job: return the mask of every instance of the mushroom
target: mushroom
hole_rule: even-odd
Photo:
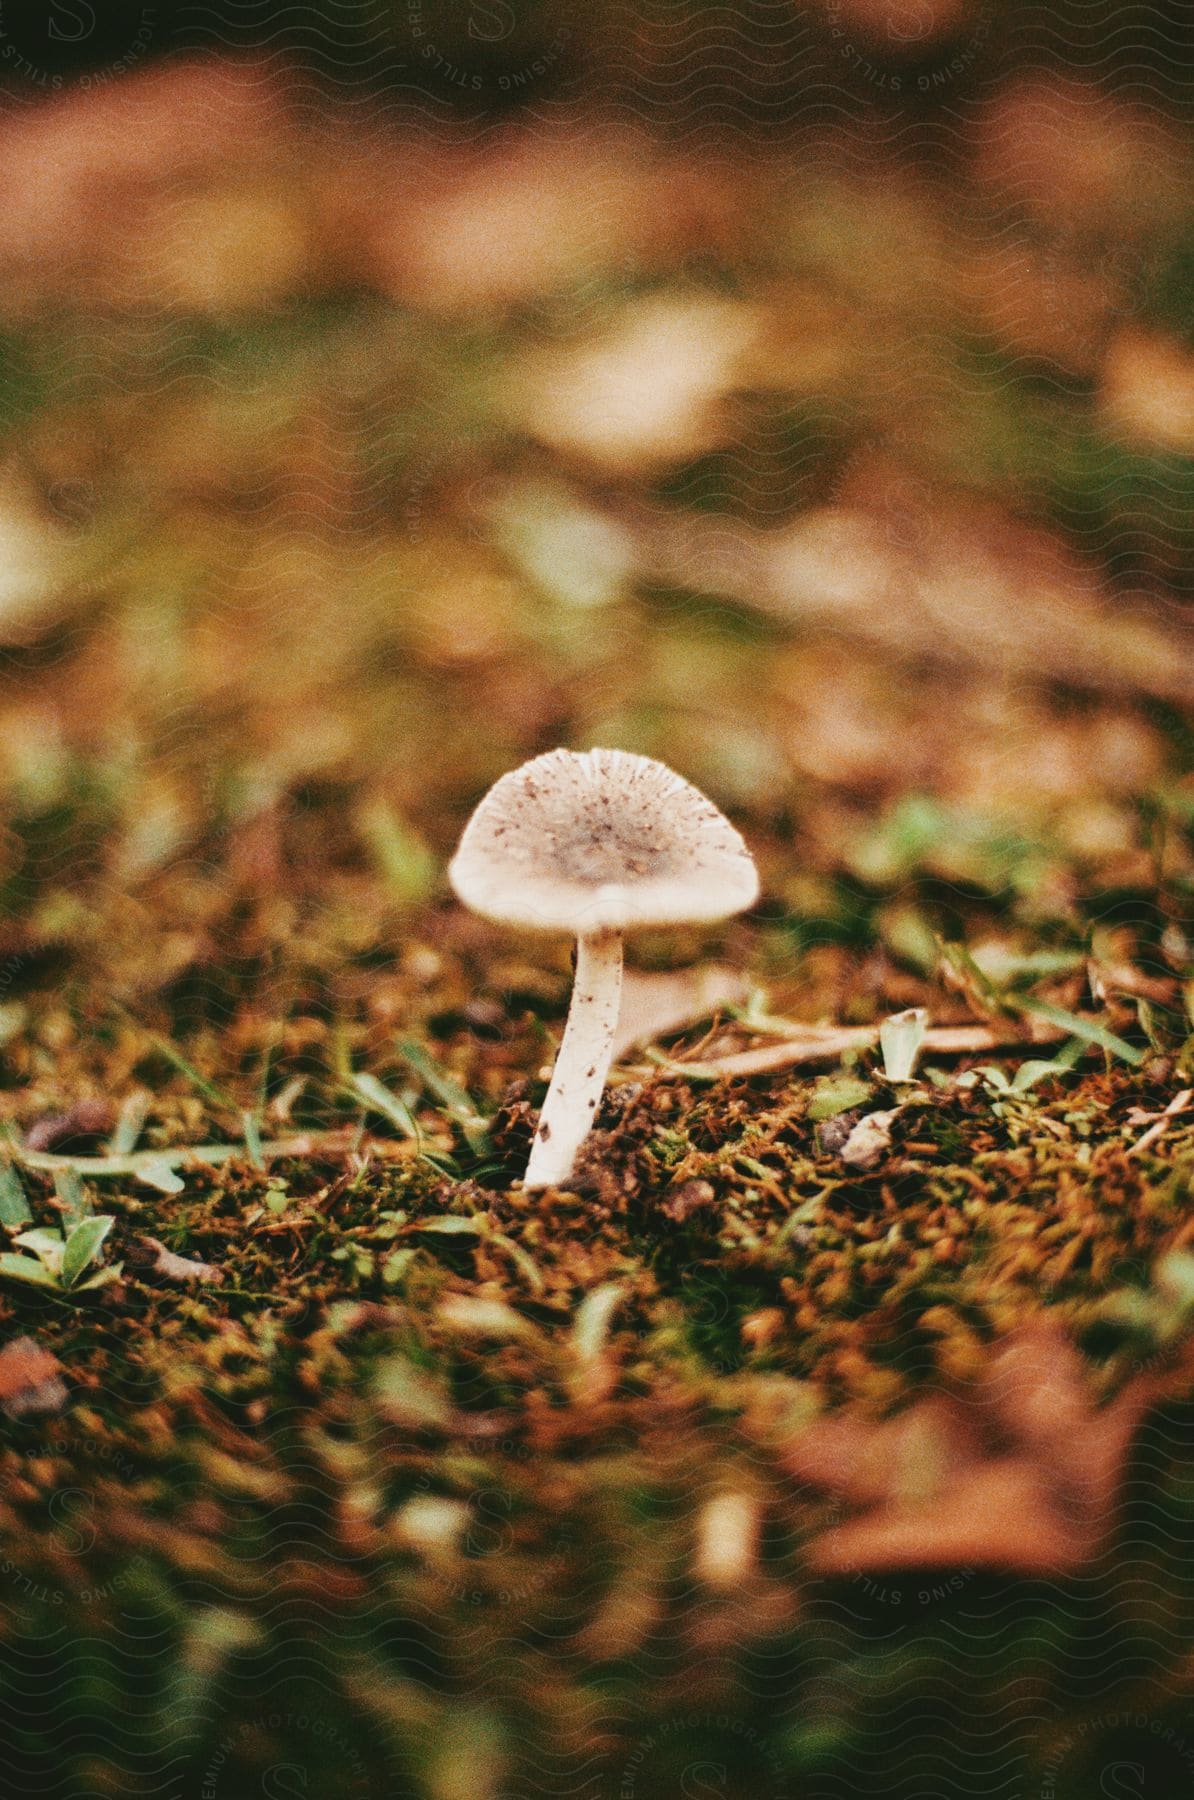
[[[741,837],[708,798],[657,760],[617,750],[594,749],[581,753],[558,749],[535,758],[499,779],[471,815],[448,873],[456,893],[469,908],[500,923],[543,932],[570,931],[577,939],[576,972],[570,1011],[524,1179],[527,1190],[565,1183],[595,1116],[610,1064],[621,991],[624,935],[628,930],[721,919],[751,906],[758,894],[758,871]]]

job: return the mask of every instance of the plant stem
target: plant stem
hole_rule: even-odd
[[[623,949],[620,933],[608,933],[578,938],[575,982],[565,1031],[539,1121],[523,1186],[528,1190],[563,1184],[570,1176],[578,1148],[590,1130],[600,1100],[611,1060],[622,986]]]

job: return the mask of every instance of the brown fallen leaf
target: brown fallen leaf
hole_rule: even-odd
[[[153,1259],[142,1272],[160,1277],[170,1282],[183,1283],[194,1281],[206,1284],[221,1284],[224,1279],[224,1271],[217,1266],[197,1259],[190,1259],[171,1251],[155,1237],[147,1236],[141,1242],[153,1252]]]
[[[1112,337],[1102,367],[1098,403],[1102,424],[1108,435],[1122,442],[1187,455],[1194,449],[1194,359],[1179,338],[1126,325]]]
[[[1036,1576],[1071,1572],[1095,1554],[1111,1529],[1118,1492],[1133,1435],[1164,1385],[1162,1376],[1141,1376],[1105,1407],[1095,1408],[1079,1355],[1057,1326],[1042,1321],[1008,1336],[983,1377],[968,1388],[925,1398],[890,1420],[872,1421],[838,1413],[815,1424],[790,1444],[784,1463],[800,1480],[837,1498],[846,1516],[814,1538],[806,1551],[813,1570],[826,1575],[873,1573],[918,1567],[965,1565]]]
[[[670,1191],[660,1203],[660,1211],[674,1223],[685,1224],[696,1214],[713,1208],[716,1204],[716,1192],[709,1182],[701,1180],[691,1180]]]
[[[56,1357],[26,1336],[10,1341],[0,1352],[0,1408],[12,1418],[19,1418],[33,1413],[56,1412],[66,1403],[68,1392],[60,1376],[61,1365]]]
[[[1151,1118],[1152,1122],[1144,1133],[1129,1149],[1127,1155],[1138,1156],[1160,1139],[1174,1119],[1188,1108],[1194,1096],[1194,1089],[1183,1089],[1173,1097],[1163,1111],[1156,1115],[1129,1116],[1129,1123],[1143,1123]]]
[[[860,465],[838,504],[811,509],[782,530],[764,530],[712,517],[668,515],[623,509],[619,519],[634,541],[644,573],[702,592],[717,592],[796,627],[824,627],[902,658],[915,657],[1033,682],[1052,679],[1109,692],[1143,692],[1185,703],[1194,695],[1190,631],[1171,622],[1137,596],[1130,608],[1116,607],[1090,570],[1045,531],[1028,527],[994,506],[960,502],[951,494],[913,492],[888,509],[866,502],[867,490],[888,473]]]
[[[902,1108],[868,1113],[854,1124],[838,1153],[841,1161],[852,1168],[868,1170],[876,1166],[891,1149],[891,1127]]]
[[[718,297],[654,296],[628,303],[615,323],[587,342],[537,352],[515,365],[505,398],[511,422],[567,455],[580,455],[605,470],[628,473],[695,456],[727,441],[733,433],[718,403],[743,380],[765,320],[758,307]]]
[[[80,1099],[62,1113],[45,1115],[34,1122],[25,1133],[24,1146],[27,1150],[38,1152],[52,1151],[62,1144],[84,1139],[102,1138],[111,1130],[114,1118],[112,1106],[102,1099]]]
[[[629,969],[625,974],[613,1050],[615,1062],[635,1044],[684,1029],[707,1018],[721,1006],[738,1003],[746,998],[747,984],[740,972],[724,964],[711,964],[675,972],[649,973]]]

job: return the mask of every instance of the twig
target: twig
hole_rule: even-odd
[[[1127,1154],[1134,1156],[1140,1154],[1158,1140],[1167,1129],[1174,1116],[1181,1113],[1194,1097],[1194,1089],[1186,1089],[1177,1093],[1151,1126],[1129,1149]]]
[[[14,1159],[24,1167],[48,1171],[73,1170],[87,1178],[138,1176],[149,1167],[179,1168],[192,1163],[214,1165],[237,1159],[249,1160],[245,1143],[221,1143],[174,1146],[119,1155],[99,1156],[72,1155],[30,1151],[11,1141],[7,1147]],[[259,1151],[263,1159],[350,1151],[357,1147],[357,1134],[354,1129],[325,1133],[311,1133],[260,1142]]]
[[[878,1046],[879,1026],[809,1028],[807,1037],[698,1063],[666,1063],[672,1071],[710,1080],[722,1077],[745,1077],[794,1066],[833,1061],[846,1051]],[[925,1033],[922,1051],[942,1055],[960,1055],[987,1052],[1030,1050],[1041,1044],[1060,1041],[1071,1034],[1057,1027],[1042,1028],[1032,1039],[998,1033],[985,1026],[933,1027]]]

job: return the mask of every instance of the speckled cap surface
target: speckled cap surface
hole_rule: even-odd
[[[749,907],[758,896],[758,871],[740,835],[702,793],[659,761],[618,750],[594,749],[581,753],[560,749],[537,757],[500,778],[472,814],[448,873],[457,895],[471,909],[496,921],[522,928],[582,935],[721,919]]]

